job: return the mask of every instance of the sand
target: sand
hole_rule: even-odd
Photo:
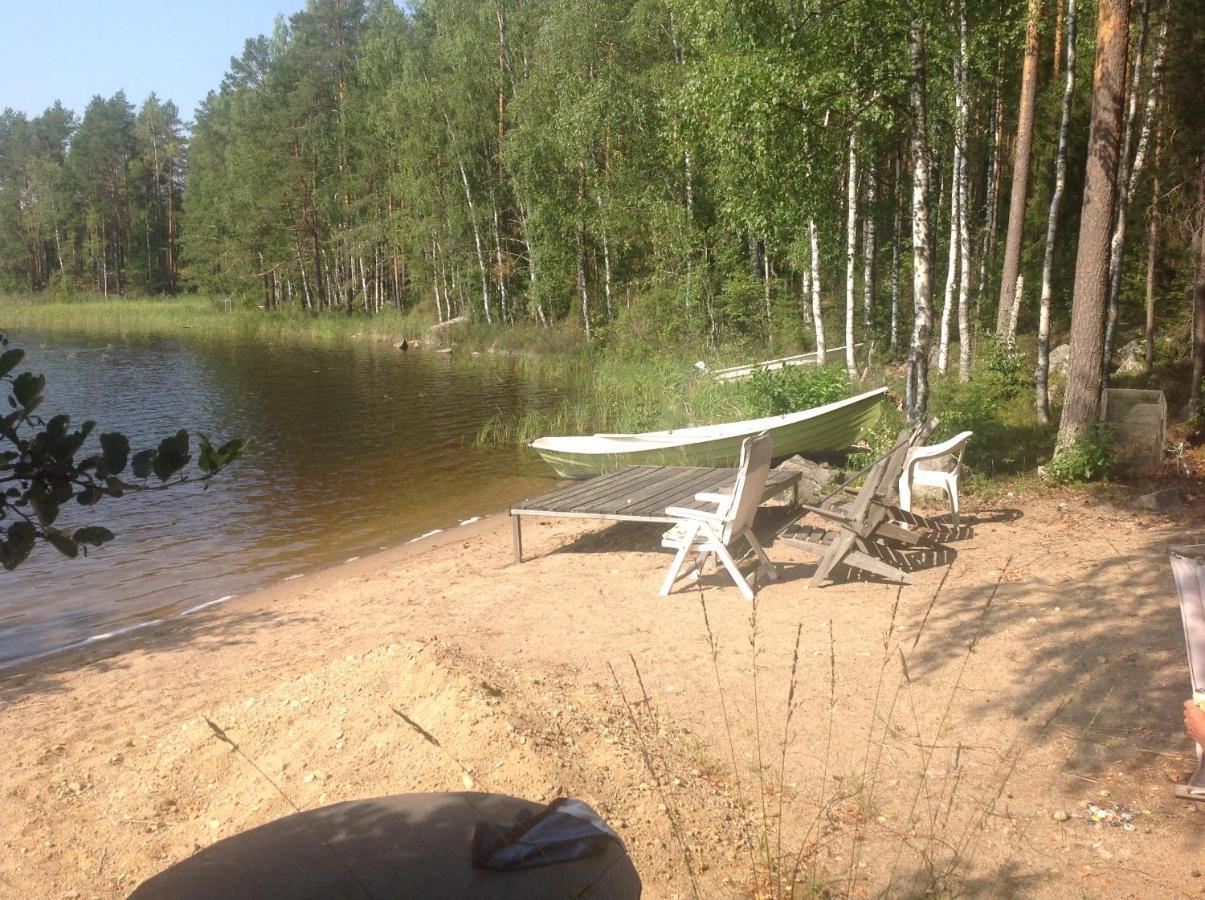
[[[809,590],[807,555],[780,545],[769,548],[783,575],[749,604],[718,574],[662,599],[655,594],[669,557],[656,549],[656,527],[548,521],[525,526],[526,563],[512,563],[509,525],[503,516],[297,579],[178,621],[0,674],[0,895],[7,897],[117,897],[194,850],[297,809],[389,793],[476,789],[546,801],[563,794],[587,800],[617,827],[643,876],[646,897],[745,897],[765,888],[768,865],[801,887],[859,896],[923,891],[1039,897],[1200,895],[1205,807],[1172,799],[1172,783],[1190,773],[1195,761],[1179,720],[1189,681],[1166,545],[1205,523],[1201,494],[1171,517],[1137,512],[1119,498],[1065,491],[967,504],[973,531],[951,563],[923,570],[911,588],[857,581]],[[239,749],[218,740],[205,719],[221,727]],[[433,745],[402,714],[437,739]]]

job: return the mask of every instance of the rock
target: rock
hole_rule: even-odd
[[[465,772],[462,778],[462,783],[466,789],[471,790],[475,787],[475,781],[469,773]]]
[[[1066,374],[1069,368],[1070,362],[1070,348],[1069,344],[1064,344],[1052,349],[1049,353],[1049,372],[1052,374]]]
[[[1064,810],[1059,809],[1053,812],[1052,817],[1056,822],[1064,822],[1068,821],[1070,817],[1068,813]]]
[[[1114,353],[1117,361],[1117,366],[1115,371],[1119,374],[1132,374],[1145,372],[1145,347],[1140,341],[1131,341],[1120,348]]]
[[[784,471],[800,471],[798,494],[799,502],[813,504],[832,491],[832,487],[839,477],[840,472],[824,463],[817,463],[796,454],[781,463],[776,469]],[[776,498],[776,504],[778,501],[787,502],[783,498]]]
[[[1178,508],[1184,503],[1179,489],[1175,487],[1169,487],[1139,496],[1131,502],[1131,506],[1137,509],[1162,512]]]

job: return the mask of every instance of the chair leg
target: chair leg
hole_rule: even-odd
[[[950,499],[952,510],[952,519],[955,526],[960,525],[960,516],[959,505],[958,486],[956,478],[951,478],[947,480],[947,492]]]
[[[747,600],[751,602],[754,598],[754,593],[746,579],[740,571],[738,566],[726,547],[718,542],[713,548],[717,556],[730,575],[743,596]]]
[[[759,573],[763,573],[767,580],[776,581],[778,576],[777,570],[751,529],[745,532],[745,537],[753,551],[759,561]]]
[[[818,564],[817,568],[809,583],[809,587],[819,587],[831,581],[830,576],[834,568],[841,562],[854,545],[854,535],[850,532],[842,530],[828,547]]]
[[[685,560],[686,556],[694,545],[698,536],[699,528],[699,523],[691,523],[687,528],[661,588],[659,592],[660,596],[668,596]]]

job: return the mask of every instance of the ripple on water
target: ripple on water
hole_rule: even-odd
[[[137,337],[120,342],[16,334],[13,340],[27,350],[27,365],[48,376],[46,411],[98,421],[97,431],[123,430],[137,447],[150,445],[182,426],[217,440],[238,435],[254,442],[235,469],[212,482],[107,501],[95,509],[66,508],[59,524],[71,526],[103,521],[118,539],[85,559],[69,561],[42,547],[17,572],[0,574],[0,666],[138,628],[173,615],[204,609],[256,588],[393,543],[431,535],[548,486],[548,471],[526,450],[475,448],[474,434],[490,418],[556,402],[559,394],[521,381],[505,361],[457,361],[422,353],[400,354],[385,345],[315,347]]]

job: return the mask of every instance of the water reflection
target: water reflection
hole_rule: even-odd
[[[235,469],[209,484],[106,501],[92,511],[73,507],[64,513],[61,524],[105,523],[118,539],[85,559],[69,561],[43,546],[16,573],[0,573],[0,664],[137,622],[166,615],[376,549],[496,509],[550,484],[541,462],[526,451],[474,448],[473,435],[490,416],[551,403],[551,389],[521,380],[505,362],[398,351],[380,344],[329,347],[139,338],[116,343],[16,334],[13,341],[26,349],[28,366],[48,375],[46,410],[98,421],[98,430],[124,430],[135,447],[147,446],[182,425],[217,440],[236,435],[251,438],[255,444]]]

